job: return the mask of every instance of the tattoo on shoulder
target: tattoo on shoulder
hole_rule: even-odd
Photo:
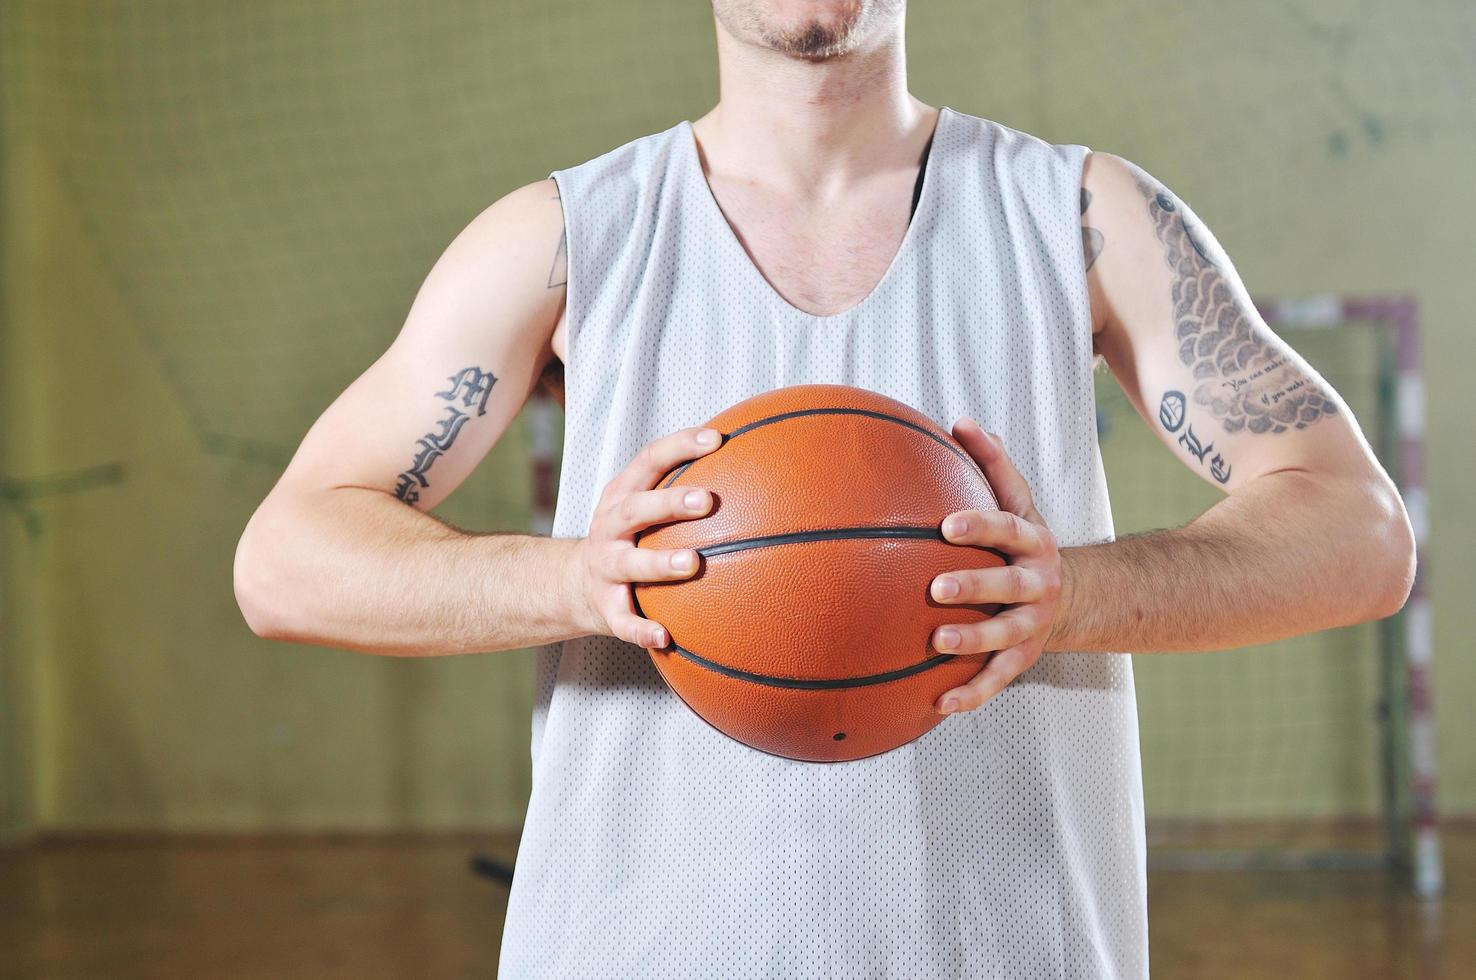
[[[412,506],[420,499],[420,491],[429,486],[428,473],[435,461],[449,450],[464,426],[471,418],[485,415],[487,402],[493,387],[498,379],[490,372],[484,372],[478,367],[467,367],[450,376],[446,390],[434,392],[435,397],[451,403],[444,408],[445,414],[432,430],[417,440],[415,453],[410,466],[399,474],[394,492],[397,498]]]
[[[561,233],[551,267],[548,279],[547,288],[552,288],[565,285],[567,281],[567,227]]]
[[[1090,269],[1105,246],[1105,238],[1100,230],[1084,225],[1082,227],[1083,250],[1085,258],[1085,269]],[[1084,216],[1092,200],[1092,193],[1084,187],[1080,189],[1080,213]]]
[[[1187,210],[1164,188],[1140,179],[1138,186],[1148,203],[1157,238],[1174,273],[1172,293],[1179,359],[1191,370],[1193,403],[1206,409],[1221,422],[1226,432],[1279,433],[1293,428],[1300,429],[1338,411],[1334,399],[1302,367],[1264,339],[1242,299],[1212,257],[1205,233],[1187,221]]]

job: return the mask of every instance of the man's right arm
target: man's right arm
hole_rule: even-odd
[[[695,429],[653,443],[602,499],[600,541],[462,532],[426,513],[455,489],[495,445],[554,358],[554,335],[564,307],[564,214],[552,179],[513,190],[474,219],[442,254],[418,292],[401,332],[384,354],[345,390],[311,427],[283,475],[250,520],[238,545],[234,569],[237,600],[250,627],[261,636],[394,655],[434,655],[523,648],[599,631],[640,643],[657,638],[656,626],[622,605],[621,581],[684,577],[691,572],[656,568],[671,554],[635,549],[631,530],[645,520],[669,519],[678,504],[672,494],[647,489],[674,458],[694,456]]]

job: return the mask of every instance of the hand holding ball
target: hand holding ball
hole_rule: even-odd
[[[665,626],[671,642],[649,652],[668,685],[700,716],[735,739],[772,754],[813,761],[842,761],[878,754],[919,738],[939,722],[935,699],[979,674],[986,654],[948,655],[934,649],[929,640],[937,626],[988,619],[996,607],[938,603],[929,593],[930,582],[943,572],[1005,563],[993,552],[951,544],[942,538],[940,522],[955,510],[996,510],[995,497],[978,466],[950,434],[907,405],[869,391],[840,385],[802,385],[768,392],[732,406],[707,424],[724,435],[721,448],[674,468],[658,487],[694,486],[712,491],[712,507],[705,517],[657,525],[636,535],[639,548],[695,549],[701,558],[697,573],[686,579],[632,584],[640,614]]]

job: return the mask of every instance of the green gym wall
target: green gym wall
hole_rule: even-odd
[[[396,660],[260,641],[245,628],[231,592],[231,557],[239,532],[317,413],[389,342],[439,251],[482,208],[515,187],[707,110],[717,96],[712,14],[699,0],[440,0],[254,0],[247,2],[0,0],[0,207],[0,831],[26,832],[382,830],[517,826],[527,797],[532,654],[524,651],[436,660]],[[1476,605],[1465,594],[1476,573],[1471,377],[1476,351],[1470,304],[1476,144],[1476,8],[1465,0],[1106,3],[1077,0],[912,0],[908,36],[912,89],[921,99],[1131,158],[1176,189],[1214,229],[1255,295],[1408,294],[1418,298],[1425,335],[1437,695],[1444,810],[1476,812],[1476,751],[1468,705],[1476,694]],[[1149,814],[1222,817],[1195,786],[1208,777],[1148,734],[1176,711],[1176,692],[1223,684],[1236,705],[1287,698],[1283,675],[1253,668],[1260,654],[1138,659]],[[1244,815],[1291,818],[1372,813],[1371,757],[1349,765],[1337,725],[1362,719],[1310,717],[1279,746],[1264,732],[1244,764],[1278,767],[1278,753],[1310,752],[1326,779],[1284,794],[1273,781]],[[522,531],[529,522],[526,428],[520,420],[441,513],[459,527]],[[1298,684],[1338,684],[1340,665],[1366,662],[1363,638],[1319,639]],[[1128,489],[1114,494],[1121,527],[1141,526],[1154,518]],[[1234,747],[1235,711],[1202,715]]]

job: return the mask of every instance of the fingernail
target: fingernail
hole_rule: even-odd
[[[953,536],[957,536],[961,534],[966,530],[967,524],[963,518],[958,516],[951,516],[945,520],[942,529],[945,535]]]
[[[684,571],[691,570],[695,565],[695,555],[689,551],[683,551],[672,554],[671,561],[672,567],[678,570]]]
[[[952,598],[960,592],[960,585],[958,581],[952,578],[945,577],[934,580],[933,591],[935,598],[942,599]]]
[[[690,490],[683,495],[683,505],[689,510],[696,511],[701,509],[705,502],[705,492],[698,490]]]
[[[705,446],[711,446],[717,443],[719,435],[717,431],[709,428],[704,428],[698,432],[696,439],[699,444]]]
[[[935,637],[935,645],[937,649],[942,650],[952,649],[958,646],[961,641],[961,637],[959,633],[956,629],[949,627],[945,627],[938,630]]]
[[[667,645],[667,636],[663,628],[657,628],[652,635],[652,646],[657,647],[663,647]]]
[[[946,715],[957,711],[959,706],[959,702],[957,698],[951,696],[944,699],[940,706],[940,712]]]

